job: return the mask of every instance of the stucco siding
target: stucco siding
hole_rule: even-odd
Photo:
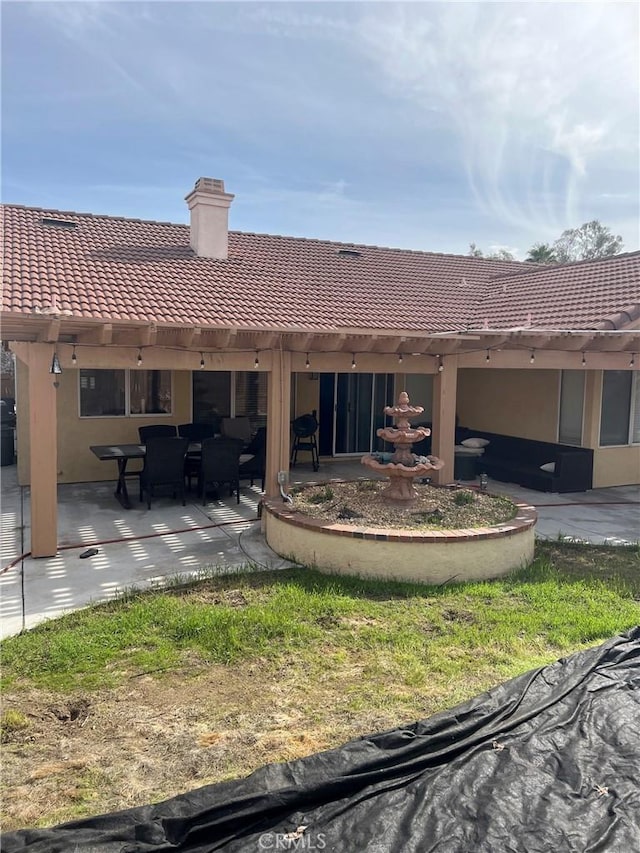
[[[619,447],[599,448],[594,450],[593,488],[600,488],[618,485],[629,485],[640,484],[640,446],[629,446],[625,447]],[[640,534],[640,512],[639,514],[639,536]]]
[[[125,417],[79,418],[78,370],[66,369],[58,378],[59,382],[57,406],[58,420],[58,483],[84,482],[117,479],[116,463],[99,461],[89,449],[91,445],[126,443],[135,443],[139,442],[138,427],[154,423],[180,424],[191,420],[191,373],[187,371],[173,371],[173,412],[171,416],[154,415]],[[30,481],[29,463],[29,438],[28,371],[22,363],[18,361],[18,383],[21,391],[18,395],[17,437],[18,449],[18,480],[21,485],[28,485]],[[130,462],[132,472],[140,467],[140,463]]]
[[[460,425],[480,430],[550,442],[557,442],[557,432],[559,405],[559,370],[477,369],[460,369],[458,375],[457,412]]]

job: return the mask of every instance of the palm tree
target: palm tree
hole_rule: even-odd
[[[527,262],[543,263],[550,264],[559,263],[555,253],[554,247],[548,244],[541,243],[537,243],[532,246],[526,259]]]

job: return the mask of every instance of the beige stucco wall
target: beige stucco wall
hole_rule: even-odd
[[[138,427],[154,423],[168,423],[179,424],[191,421],[191,371],[173,371],[173,414],[169,416],[154,415],[127,417],[79,418],[78,370],[66,369],[59,377],[57,408],[58,418],[58,482],[62,483],[115,480],[118,474],[115,462],[100,462],[88,448],[92,445],[139,442]],[[29,440],[28,371],[22,362],[18,362],[18,387],[17,412],[18,480],[21,485],[28,485],[30,480],[29,463]],[[140,467],[140,463],[130,462],[131,471]]]
[[[400,542],[359,539],[346,536],[333,536],[287,523],[276,517],[267,510],[263,515],[265,534],[269,545],[276,553],[305,565],[336,573],[383,579],[392,578],[434,584],[442,583],[454,577],[458,581],[486,579],[503,575],[532,561],[534,552],[534,525],[506,537],[473,540],[442,544],[431,542]]]
[[[457,411],[460,425],[480,430],[550,442],[557,441],[559,402],[559,370],[479,369],[459,369],[458,374]]]
[[[619,447],[601,448],[594,450],[594,460],[593,483],[594,488],[602,488],[617,485],[629,485],[640,484],[640,446],[631,446],[627,447]]]

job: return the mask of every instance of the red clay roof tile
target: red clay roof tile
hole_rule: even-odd
[[[558,267],[541,267],[537,265],[262,234],[229,232],[229,258],[224,261],[197,257],[189,246],[189,226],[7,205],[3,207],[4,247],[3,311],[33,313],[54,305],[79,317],[221,327],[296,328],[325,331],[349,328],[432,332],[467,328],[529,326],[536,328],[613,328],[640,307],[640,253]],[[43,218],[60,219],[75,223],[74,229],[41,224]],[[357,257],[339,254],[344,249],[360,252]]]

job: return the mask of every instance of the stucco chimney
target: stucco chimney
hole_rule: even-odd
[[[198,256],[207,258],[226,259],[228,255],[228,211],[234,195],[225,193],[223,180],[201,177],[196,182],[194,189],[185,197],[190,211],[190,245]]]

